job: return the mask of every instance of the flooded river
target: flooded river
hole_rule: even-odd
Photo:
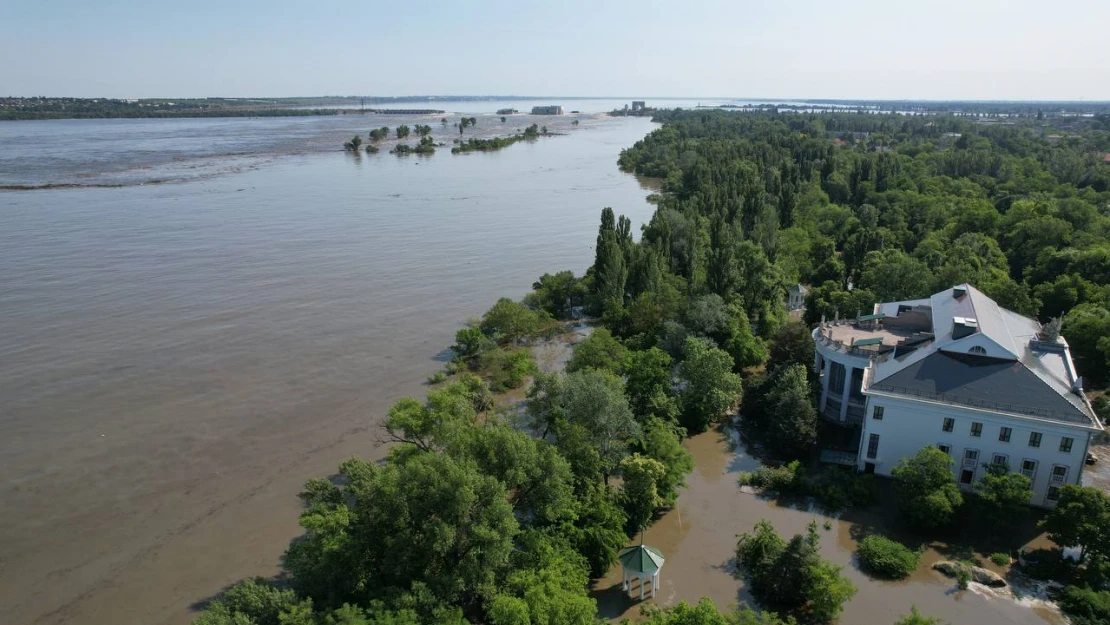
[[[0,123],[0,184],[89,180],[131,184],[152,175],[132,153],[173,150],[173,158],[153,158],[156,177],[198,168],[208,172],[181,183],[0,192],[0,566],[0,625],[156,625],[189,623],[193,606],[244,576],[274,574],[287,541],[298,534],[299,491],[305,479],[329,474],[351,454],[378,457],[376,425],[390,403],[405,395],[425,392],[420,382],[439,367],[456,329],[502,296],[521,297],[543,272],[571,269],[581,274],[591,262],[601,207],[611,206],[638,225],[649,218],[648,189],[616,168],[617,154],[652,129],[648,119],[589,119],[559,135],[492,153],[453,156],[444,150],[426,159],[346,154],[334,148],[367,120],[321,118],[304,120],[90,120]],[[296,126],[307,147],[290,150],[289,126]],[[193,152],[160,137],[166,133],[201,148]],[[237,173],[234,162],[253,163]]]
[[[909,612],[911,605],[917,605],[924,615],[939,617],[952,625],[991,625],[995,624],[1058,625],[1065,622],[1056,610],[1031,599],[1017,600],[1007,591],[998,592],[975,584],[967,591],[957,591],[955,581],[931,570],[930,565],[942,557],[935,549],[926,550],[916,574],[904,582],[877,581],[861,573],[853,558],[857,542],[871,526],[866,517],[848,521],[779,504],[759,496],[742,492],[737,481],[738,473],[758,467],[758,462],[744,451],[730,435],[712,431],[688,439],[683,445],[693,453],[697,464],[675,508],[658,520],[645,534],[645,543],[659,548],[666,558],[655,600],[646,600],[669,606],[680,601],[694,603],[706,596],[722,607],[753,602],[742,581],[736,578],[734,554],[738,534],[751,530],[759,520],[768,519],[785,538],[804,531],[812,519],[822,526],[826,520],[832,522],[832,530],[820,529],[822,555],[845,569],[845,573],[860,591],[847,605],[839,622],[844,625],[888,625]],[[637,618],[641,604],[621,591],[621,571],[619,564],[594,585],[593,592],[602,615],[612,619]]]
[[[586,116],[579,126],[551,123],[562,135],[488,154],[410,158],[343,154],[336,146],[370,124],[363,118],[223,120],[90,120],[0,123],[0,185],[125,185],[0,192],[0,561],[0,622],[4,625],[181,625],[192,620],[195,606],[243,576],[276,574],[286,543],[299,533],[297,494],[305,479],[329,474],[348,456],[381,457],[376,426],[388,405],[403,395],[424,393],[421,380],[439,368],[456,329],[502,296],[520,297],[541,273],[569,268],[581,273],[591,261],[600,208],[610,205],[638,225],[650,217],[649,188],[615,169],[617,153],[653,128],[645,119],[605,120]],[[786,533],[801,532],[813,515],[740,493],[735,474],[753,463],[714,433],[687,440],[699,463],[677,507],[648,531],[647,540],[668,554],[658,602],[710,597],[723,606],[747,599],[730,566],[736,535],[767,517]],[[822,547],[861,587],[841,621],[851,625],[885,625],[914,604],[955,624],[1044,623],[1039,614],[1008,600],[952,591],[952,583],[926,570],[909,583],[871,582],[851,566],[854,525],[837,521]],[[613,575],[597,583],[596,597],[605,616],[635,615],[635,605],[621,598]],[[559,369],[567,352],[555,350],[540,355],[546,369]]]

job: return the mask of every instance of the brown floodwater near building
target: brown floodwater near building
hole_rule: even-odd
[[[741,490],[737,480],[739,472],[753,470],[759,462],[746,453],[733,434],[714,431],[689,438],[683,445],[693,453],[697,464],[676,506],[647,530],[644,543],[660,548],[666,558],[656,599],[630,599],[621,590],[621,571],[618,564],[591,588],[602,615],[612,619],[637,618],[643,602],[670,606],[680,601],[694,603],[706,596],[720,606],[755,605],[743,582],[736,576],[734,551],[738,535],[753,528],[758,521],[768,519],[784,536],[805,532],[809,521],[816,520],[820,528],[822,555],[841,567],[860,591],[847,605],[839,622],[844,625],[890,625],[916,605],[925,615],[939,617],[953,625],[1021,624],[1026,625],[1062,624],[1066,622],[1053,605],[1029,596],[1019,599],[1007,590],[998,591],[974,584],[968,591],[959,591],[954,581],[930,569],[931,564],[942,558],[943,544],[926,550],[919,568],[908,580],[894,582],[873,580],[859,570],[853,558],[857,542],[870,531],[897,532],[883,514],[842,519],[780,503]],[[832,523],[832,530],[822,529],[826,519]]]

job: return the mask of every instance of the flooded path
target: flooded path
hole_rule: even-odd
[[[737,482],[738,473],[754,469],[759,463],[736,445],[729,435],[714,431],[692,437],[683,443],[695,456],[696,466],[676,506],[646,531],[645,542],[660,549],[666,557],[655,602],[667,606],[683,601],[694,603],[707,596],[722,608],[753,603],[741,580],[735,578],[734,553],[737,535],[750,530],[759,520],[768,519],[785,538],[804,531],[812,519],[822,526],[827,519],[832,523],[832,530],[821,529],[821,554],[841,567],[860,591],[847,605],[839,622],[843,625],[890,625],[916,605],[927,616],[939,617],[952,625],[981,625],[1009,623],[1023,625],[1061,624],[1066,622],[1053,607],[1031,599],[1016,600],[1007,588],[1000,592],[975,584],[967,591],[957,591],[955,581],[931,570],[930,565],[942,557],[935,549],[927,550],[916,573],[909,580],[896,582],[874,580],[861,573],[853,560],[856,543],[873,527],[862,515],[854,522],[792,508],[741,490]],[[592,595],[597,599],[600,614],[609,619],[638,618],[641,601],[628,599],[621,591],[621,571],[619,565],[594,584]],[[882,522],[877,514],[873,523]]]

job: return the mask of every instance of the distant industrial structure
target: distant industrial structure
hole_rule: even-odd
[[[516,114],[520,111],[514,108],[505,108],[501,109],[498,109],[496,112],[497,115],[511,115]]]
[[[534,106],[532,109],[531,114],[536,115],[564,115],[563,107],[556,105],[550,105],[548,106]]]
[[[645,101],[632,101],[631,110],[634,112],[641,111],[646,109],[646,105]]]
[[[442,114],[446,111],[443,110],[433,109],[364,109],[368,112],[376,114],[395,115],[419,115]]]

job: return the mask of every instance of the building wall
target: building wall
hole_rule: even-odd
[[[821,387],[818,408],[823,415],[829,406],[829,397],[833,397],[833,404],[839,402],[840,407],[839,418],[833,420],[845,422],[848,418],[849,399],[853,396],[859,397],[861,390],[858,384],[853,388],[851,384],[852,380],[858,378],[869,363],[869,358],[863,356],[846,353],[817,341],[815,345],[816,356],[815,369],[820,379]],[[838,363],[844,367],[844,373],[845,385],[839,390],[834,390],[830,384],[832,376],[832,363]],[[859,369],[860,373],[853,377],[853,369]]]
[[[913,401],[886,395],[869,394],[861,441],[858,469],[865,471],[872,462],[876,474],[887,476],[902,458],[910,457],[926,446],[949,445],[954,464],[954,476],[960,480],[965,449],[973,449],[979,452],[971,483],[984,476],[994,454],[1006,454],[1011,472],[1020,472],[1022,460],[1037,461],[1030,504],[1050,507],[1054,503],[1046,499],[1054,464],[1068,467],[1065,484],[1080,484],[1090,431],[1082,426],[1073,427],[1043,420],[1006,415],[942,404]],[[878,452],[873,460],[868,457],[870,434],[879,434]],[[1071,451],[1066,453],[1059,451],[1062,437],[1073,438]],[[1030,447],[1029,441],[1031,432],[1041,433],[1040,447]],[[1011,427],[1010,442],[999,441],[1001,427]],[[975,438],[971,433],[972,423],[982,423],[981,435]],[[943,431],[944,418],[953,418],[952,432]],[[876,407],[882,407],[882,419],[877,421],[874,417]],[[971,486],[960,484],[965,489]]]

